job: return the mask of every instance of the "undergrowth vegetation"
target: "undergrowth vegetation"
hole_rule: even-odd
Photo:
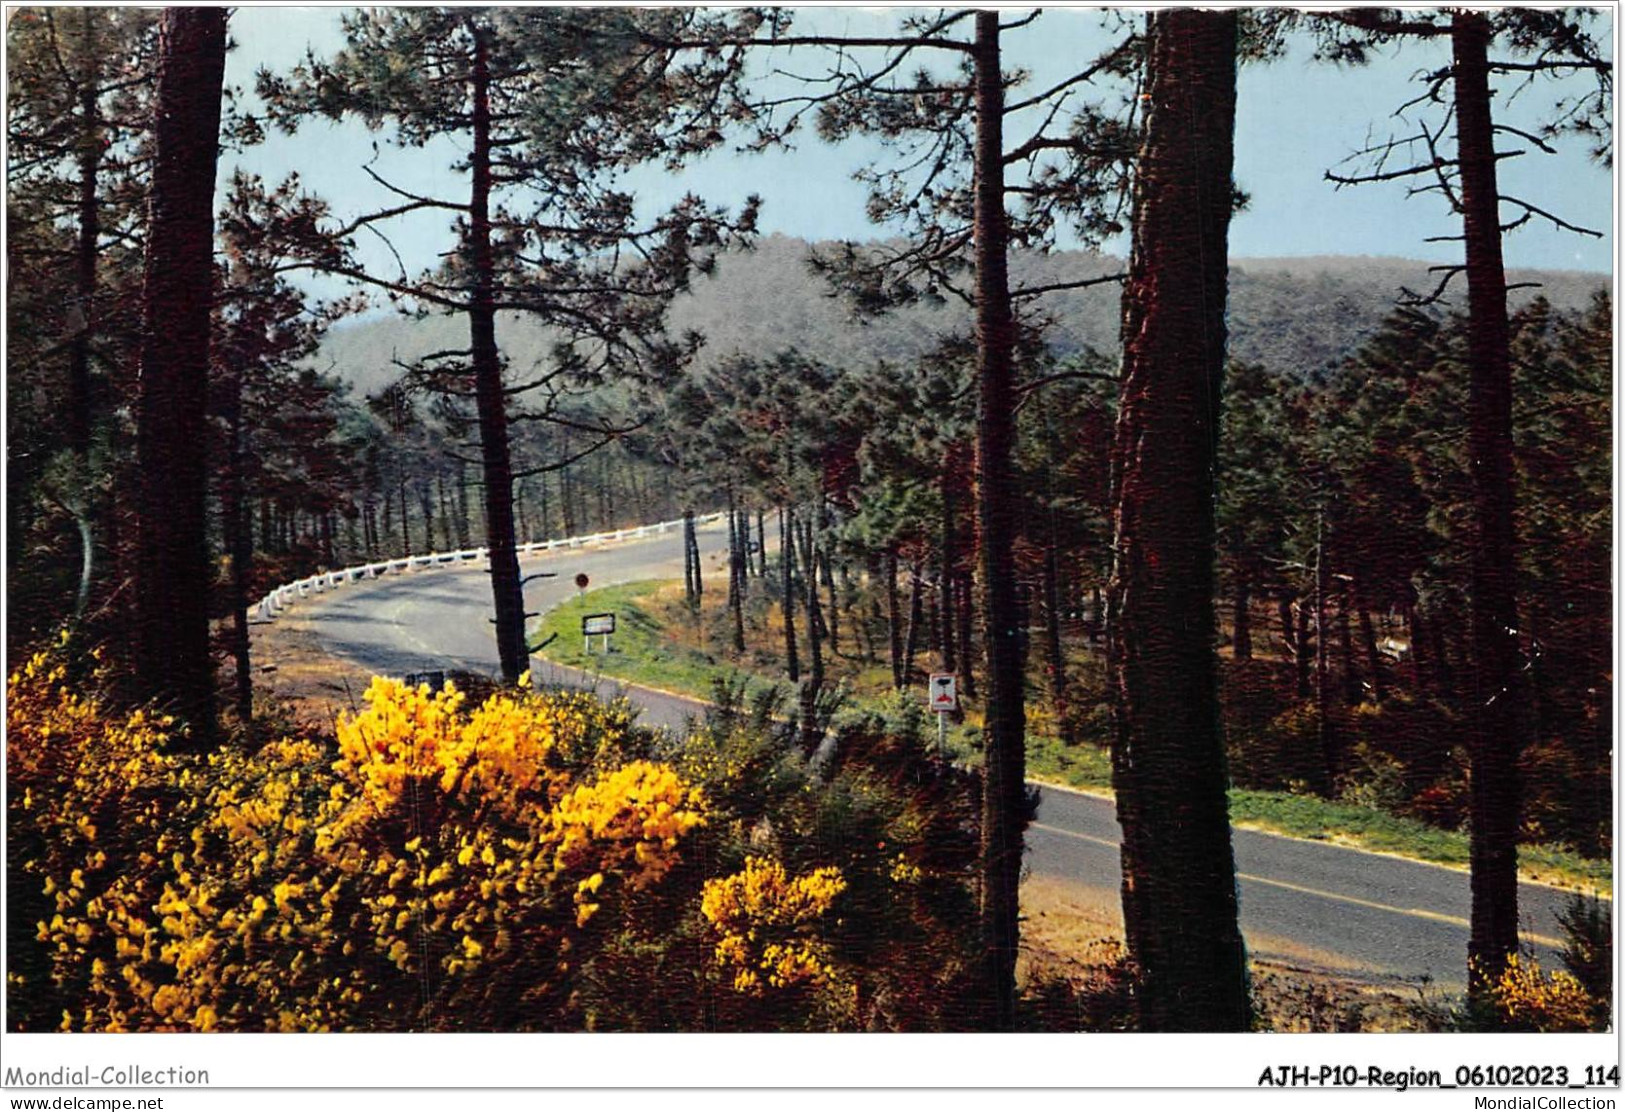
[[[629,707],[568,692],[494,691],[477,706],[453,685],[436,692],[377,677],[357,712],[340,716],[330,736],[289,736],[197,754],[166,717],[104,704],[95,659],[76,677],[62,647],[33,655],[8,681],[8,1004],[14,1030],[474,1030],[978,1030],[983,1022],[975,937],[976,773],[932,758],[934,742],[917,707],[886,715],[849,715],[813,757],[796,746],[780,691],[716,684],[711,718],[684,742],[635,727]],[[1570,1031],[1605,1025],[1612,956],[1608,904],[1577,900],[1565,918],[1565,972],[1545,972],[1528,957],[1512,965],[1494,988],[1501,1027]],[[1115,942],[1099,960],[1031,966],[1019,1019],[1027,1030],[1134,1030],[1134,975]],[[1276,1030],[1436,1029],[1470,1022],[1428,1001],[1364,1000],[1304,978],[1259,974],[1260,1016]]]
[[[8,681],[9,1007],[16,1030],[695,1030],[974,1029],[978,1019],[973,950],[974,779],[928,760],[921,738],[855,726],[814,763],[794,749],[767,703],[724,709],[684,745],[634,727],[628,708],[573,694],[506,691],[473,708],[453,686],[439,692],[376,678],[359,712],[339,717],[332,738],[293,736],[199,754],[181,745],[169,718],[104,705],[94,676],[75,682],[58,652],[33,655]]]

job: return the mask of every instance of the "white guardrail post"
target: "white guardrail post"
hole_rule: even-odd
[[[390,573],[403,573],[415,567],[426,568],[488,558],[488,549],[480,547],[456,552],[419,554],[354,566],[311,576],[272,588],[257,604],[261,622],[270,623],[298,599],[309,597],[312,591],[326,592],[345,583],[366,579],[373,580]],[[519,555],[532,555],[538,552],[552,552],[562,548],[575,549],[586,545],[666,534],[683,524],[683,519],[679,518],[648,525],[594,534],[527,542],[516,547]],[[725,515],[719,512],[695,519],[697,525],[708,525],[724,520]]]

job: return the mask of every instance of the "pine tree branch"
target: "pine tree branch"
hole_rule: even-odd
[[[1552,223],[1556,228],[1595,238],[1602,238],[1603,232],[1573,224],[1560,218],[1548,211],[1514,196],[1503,194],[1497,199],[1501,202],[1517,205],[1524,210],[1524,214],[1510,226],[1515,227],[1527,222],[1531,216],[1538,216]]]
[[[551,463],[513,471],[512,477],[516,479],[527,478],[535,475],[549,473],[561,470],[598,451],[612,443],[619,438],[611,436],[601,440],[576,453]],[[469,460],[473,464],[480,461]]]
[[[1010,295],[1012,299],[1023,299],[1057,292],[1087,288],[1095,286],[1125,281],[1129,276],[1125,271],[1117,273],[1073,281],[1052,283],[1035,286],[1020,287],[1012,290]]]
[[[435,207],[451,211],[468,212],[470,206],[466,203],[459,203],[421,196],[403,189],[386,180],[368,165],[364,165],[360,168],[376,183],[390,192],[415,203],[419,207]]]

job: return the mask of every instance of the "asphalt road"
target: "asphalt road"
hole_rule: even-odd
[[[1470,897],[1466,873],[1323,843],[1236,829],[1234,834],[1244,935],[1253,955],[1383,981],[1430,982],[1445,992],[1464,988]],[[341,587],[298,603],[323,649],[383,675],[446,669],[496,674],[488,575],[475,566],[407,571]],[[1111,801],[1062,789],[1045,788],[1036,823],[1026,836],[1029,875],[1051,878],[1091,905],[1118,913],[1119,832]],[[527,608],[537,613],[570,600],[576,573],[587,573],[593,587],[680,575],[681,530],[651,539],[546,553],[523,560],[523,573],[556,572],[526,585]],[[704,709],[700,703],[538,662],[536,679],[631,696],[649,724],[680,730]],[[1526,937],[1552,968],[1561,933],[1556,917],[1568,894],[1544,886],[1525,884],[1519,893]],[[707,575],[721,580],[725,525],[702,528],[698,539]]]
[[[1430,982],[1443,991],[1464,990],[1470,907],[1469,879],[1465,872],[1319,842],[1238,829],[1232,835],[1237,867],[1243,933],[1251,955],[1383,981]],[[1036,824],[1027,833],[1028,865],[1033,874],[1052,876],[1116,899],[1120,832],[1110,801],[1062,789],[1045,787]],[[1562,941],[1557,915],[1570,895],[1545,885],[1523,884],[1518,894],[1525,941],[1536,948],[1546,968],[1561,968],[1554,953]]]

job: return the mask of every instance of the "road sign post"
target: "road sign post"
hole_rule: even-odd
[[[940,673],[930,675],[928,686],[928,708],[937,715],[939,757],[946,759],[947,715],[957,709],[957,699],[956,678],[954,674]]]
[[[610,651],[610,636],[616,629],[616,615],[612,613],[600,613],[582,616],[582,632],[584,640],[584,651],[590,652],[590,637],[594,635],[603,635],[603,650],[607,655]]]

